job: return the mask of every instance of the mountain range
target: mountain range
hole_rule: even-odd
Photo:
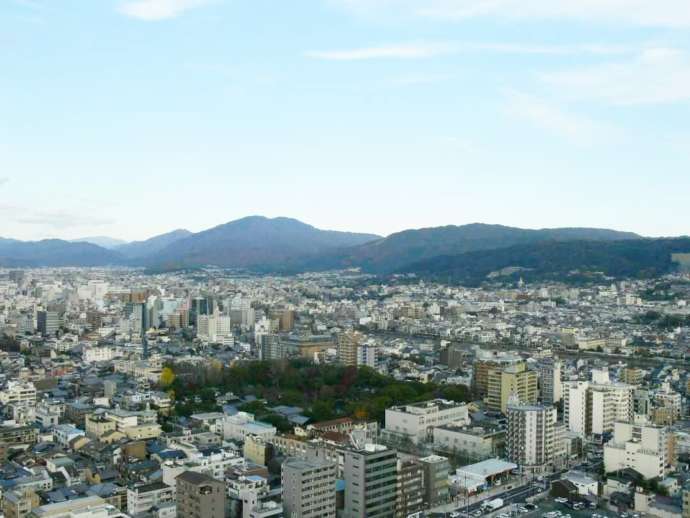
[[[139,242],[123,243],[107,238],[87,238],[70,242],[61,240],[23,241],[0,238],[0,266],[13,267],[64,266],[143,266],[152,271],[165,271],[209,265],[262,272],[287,273],[353,268],[380,275],[413,274],[430,278],[440,278],[467,284],[477,284],[489,279],[516,272],[530,278],[550,278],[577,277],[576,273],[595,271],[614,277],[658,275],[674,269],[671,253],[690,252],[690,238],[649,239],[630,232],[591,228],[524,229],[498,225],[476,224],[407,230],[384,237],[378,235],[321,230],[294,219],[250,216],[195,233],[180,229]]]

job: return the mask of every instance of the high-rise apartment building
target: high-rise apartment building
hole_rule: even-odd
[[[489,369],[488,374],[487,399],[486,397],[487,406],[492,410],[499,411],[506,413],[509,400],[515,398],[524,404],[536,404],[538,399],[538,376],[536,372],[528,369],[525,362],[519,362],[504,367],[500,367]]]
[[[183,516],[187,518],[225,518],[226,488],[224,482],[213,478],[208,475],[191,471],[186,471],[176,477],[176,490],[177,516]]]
[[[37,312],[37,328],[39,332],[45,336],[55,336],[61,325],[61,321],[59,313],[56,311],[42,310]]]
[[[283,507],[286,518],[330,518],[336,516],[336,491],[335,487],[336,475],[336,464],[320,459],[311,459],[307,460],[294,458],[290,458],[283,463],[281,476],[283,493]]]
[[[348,331],[339,335],[337,341],[337,354],[339,363],[348,366],[357,366],[357,360],[358,350],[363,338],[362,334],[354,331]]]
[[[556,450],[555,437],[555,428],[557,421],[557,410],[554,406],[531,405],[509,404],[507,408],[508,425],[506,435],[506,451],[508,460],[530,471],[541,471],[554,460]]]
[[[397,451],[381,445],[367,444],[361,449],[344,450],[344,457],[345,501],[343,517],[348,518],[360,518],[364,516],[371,518],[395,518],[396,512],[397,490]]]
[[[398,480],[398,489],[396,507],[396,516],[399,518],[406,518],[419,512],[423,509],[424,503],[424,469],[422,463],[415,457],[398,458],[397,472]]]
[[[620,383],[613,383],[599,376],[595,381],[572,381],[563,383],[564,409],[564,421],[570,431],[586,436],[599,435],[613,431],[615,422],[631,422],[633,415],[633,398],[634,386]]]

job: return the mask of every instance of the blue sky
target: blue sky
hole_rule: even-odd
[[[323,228],[388,234],[405,228],[481,222],[527,227],[592,226],[630,230],[653,236],[690,234],[690,4],[685,0],[220,0],[1,0],[0,5],[0,236],[27,239],[100,235],[136,240],[179,227],[196,231],[251,214],[294,217]]]

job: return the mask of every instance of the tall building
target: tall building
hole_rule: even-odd
[[[528,370],[526,362],[519,362],[503,367],[492,368],[488,370],[487,405],[491,410],[499,411],[506,413],[509,400],[516,397],[522,404],[536,404],[538,397],[538,374],[534,371]]]
[[[506,438],[506,451],[508,460],[530,471],[541,471],[554,460],[556,447],[555,442],[555,428],[557,420],[557,409],[551,406],[510,404],[507,408],[508,424]]]
[[[61,325],[61,321],[59,313],[55,311],[42,310],[37,312],[37,328],[39,332],[45,336],[55,336]]]
[[[339,363],[348,366],[357,366],[357,360],[358,350],[363,338],[362,334],[354,331],[348,331],[338,335],[337,346],[337,354]]]
[[[616,422],[612,439],[604,445],[604,468],[607,473],[630,467],[648,479],[664,477],[668,460],[670,434],[667,433],[667,428],[650,424],[642,421],[637,423],[630,423]]]
[[[336,475],[336,467],[334,463],[319,459],[312,459],[306,460],[294,458],[290,458],[283,463],[281,476],[283,493],[283,507],[286,518],[328,518],[336,516],[336,491],[335,487]]]
[[[398,480],[398,489],[396,507],[396,516],[399,518],[405,518],[421,511],[424,505],[424,471],[423,466],[416,457],[398,458],[397,472]]]
[[[564,421],[570,431],[586,436],[599,435],[613,431],[615,422],[631,422],[633,415],[633,398],[634,386],[620,383],[613,383],[600,377],[595,381],[572,381],[563,383],[564,409]]]
[[[187,518],[225,518],[226,491],[225,483],[208,475],[190,471],[186,471],[176,477],[176,490],[177,516],[183,516]]]
[[[448,476],[450,472],[450,464],[447,458],[437,455],[433,455],[419,459],[423,469],[424,493],[424,503],[431,508],[446,502],[449,497],[449,483]]]
[[[364,344],[359,346],[357,350],[357,366],[365,366],[376,370],[379,368],[380,354],[379,348],[377,346],[369,344]]]
[[[361,449],[344,450],[344,469],[345,489],[344,518],[360,518],[364,516],[371,518],[395,518],[396,512],[397,490],[397,451],[380,445],[368,444]]]
[[[539,385],[541,400],[544,405],[551,405],[556,404],[562,400],[562,383],[561,379],[562,365],[561,361],[551,358],[547,358],[537,362],[537,369],[539,376]]]

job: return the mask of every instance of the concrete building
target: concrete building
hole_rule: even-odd
[[[57,311],[51,311],[43,310],[37,312],[37,328],[39,332],[45,336],[54,336],[57,332],[62,324],[60,316]]]
[[[539,380],[539,388],[542,404],[547,405],[551,405],[556,404],[562,400],[562,383],[561,379],[562,365],[561,361],[550,358],[541,359],[537,364],[537,369]]]
[[[632,468],[648,479],[665,476],[668,454],[668,446],[669,436],[666,428],[642,422],[636,423],[617,422],[615,425],[613,438],[604,445],[604,468],[607,473],[616,471],[626,468]]]
[[[407,518],[418,513],[423,509],[424,503],[424,468],[421,462],[415,457],[398,458],[397,470],[398,482],[398,489],[396,507],[396,516],[399,518]]]
[[[433,431],[435,427],[450,425],[466,426],[470,423],[468,408],[466,404],[438,399],[424,402],[388,408],[385,412],[385,426],[386,432],[400,438],[408,439],[415,444],[428,441],[433,439]]]
[[[533,406],[514,404],[510,404],[507,409],[508,425],[506,437],[506,456],[508,460],[519,465],[524,469],[534,472],[540,472],[549,464],[553,462],[555,455],[555,427],[557,420],[557,409],[551,406]]]
[[[449,484],[448,477],[450,470],[450,463],[446,457],[436,455],[432,455],[419,459],[423,470],[424,492],[424,503],[428,506],[432,507],[443,503],[447,501],[449,497]]]
[[[613,431],[615,421],[630,422],[633,416],[633,397],[634,387],[630,385],[599,380],[604,382],[574,381],[564,382],[564,421],[570,431],[586,436],[599,435]]]
[[[176,478],[176,493],[177,515],[192,518],[225,518],[226,491],[225,483],[207,475],[190,471],[186,471]]]
[[[363,449],[344,450],[344,470],[345,487],[344,518],[360,518],[364,516],[371,518],[395,518],[396,512],[397,490],[397,452],[380,445],[367,444]]]
[[[536,372],[528,370],[525,362],[519,362],[500,368],[493,368],[488,370],[488,381],[486,402],[488,407],[492,410],[499,411],[506,413],[508,403],[511,398],[516,397],[522,404],[536,404],[538,399],[538,376]]]
[[[36,389],[33,383],[29,382],[23,382],[10,379],[4,389],[0,390],[0,402],[4,405],[16,404],[23,405],[35,405],[36,401]]]
[[[127,509],[129,514],[136,515],[145,513],[157,506],[175,501],[175,488],[162,482],[155,482],[148,484],[139,485],[128,488],[127,493]]]
[[[285,461],[282,465],[281,475],[283,494],[283,507],[286,518],[315,518],[320,517],[327,518],[336,517],[336,464],[319,459],[304,460],[293,458]]]
[[[363,340],[363,336],[361,333],[353,331],[348,331],[338,335],[337,341],[337,355],[339,363],[348,366],[357,366],[357,360],[358,350]]]
[[[458,455],[469,463],[497,457],[501,453],[505,444],[506,432],[505,427],[491,426],[468,426],[445,425],[433,428],[433,446],[435,451],[446,454]]]

